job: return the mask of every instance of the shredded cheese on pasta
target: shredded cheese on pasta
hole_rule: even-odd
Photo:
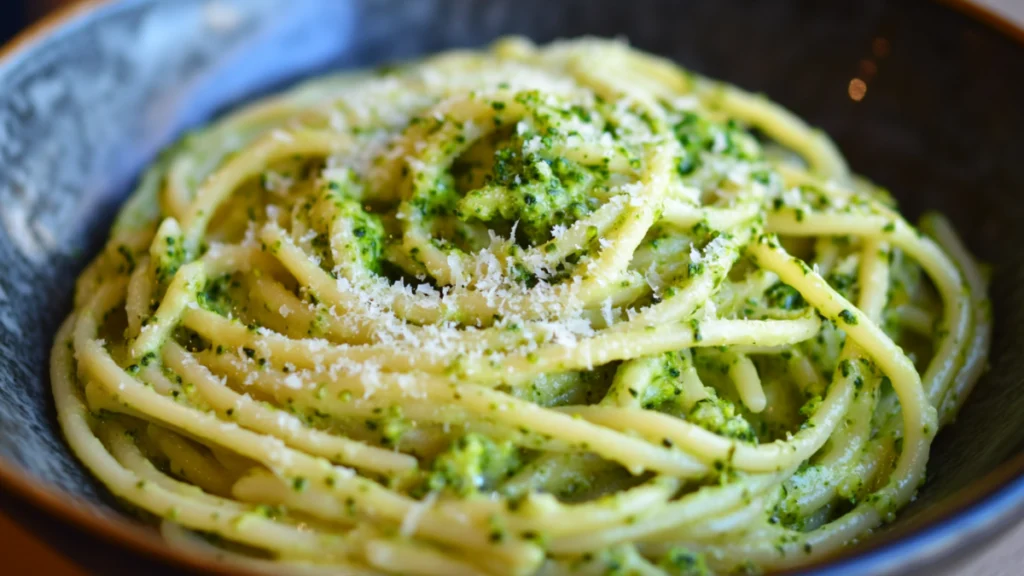
[[[53,387],[61,425],[75,454],[116,497],[162,519],[168,541],[204,554],[216,549],[195,535],[217,536],[223,560],[268,573],[421,574],[685,574],[793,567],[834,551],[892,518],[922,482],[932,437],[952,417],[984,367],[991,329],[985,280],[944,219],[928,215],[920,232],[901,218],[887,192],[851,173],[829,138],[773,103],[615,42],[582,38],[540,47],[509,38],[486,52],[451,52],[399,67],[319,79],[243,109],[180,141],[154,165],[120,215],[106,247],[79,280],[75,308],[57,337],[52,358]]]

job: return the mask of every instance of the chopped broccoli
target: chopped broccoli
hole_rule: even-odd
[[[724,436],[744,441],[756,443],[758,439],[752,426],[739,412],[733,403],[725,399],[719,398],[712,388],[706,387],[708,397],[698,401],[687,416],[687,420],[699,425],[706,429]]]
[[[482,434],[471,433],[458,439],[444,452],[436,458],[426,482],[427,491],[449,490],[463,497],[493,485],[496,480],[509,476],[521,466],[520,453],[516,446],[510,442],[497,443]]]
[[[703,555],[691,552],[685,548],[675,547],[670,549],[658,565],[667,574],[671,576],[707,576],[711,573]]]
[[[485,185],[468,193],[459,203],[458,214],[464,221],[473,218],[486,222],[499,218],[512,222],[519,222],[519,229],[529,243],[536,245],[549,240],[553,226],[570,224],[587,215],[594,209],[596,200],[588,197],[587,192],[594,178],[588,170],[564,158],[546,159],[535,153],[524,153],[518,138],[511,141],[519,144],[502,147],[495,151],[493,167]]]

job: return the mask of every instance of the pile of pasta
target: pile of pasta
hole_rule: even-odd
[[[61,425],[76,456],[117,497],[156,522],[170,542],[259,572],[309,574],[691,574],[784,568],[821,558],[890,520],[922,484],[931,440],[955,413],[984,367],[991,323],[984,276],[943,218],[930,214],[916,230],[901,217],[886,191],[851,173],[829,138],[767,99],[691,73],[617,42],[583,38],[539,47],[512,37],[483,52],[448,52],[419,62],[316,80],[228,115],[166,151],[144,178],[116,221],[107,246],[79,280],[74,310],[57,337],[52,358],[53,387]]]

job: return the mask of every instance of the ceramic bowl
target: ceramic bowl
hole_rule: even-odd
[[[815,2],[605,0],[128,0],[84,5],[53,18],[23,35],[3,52],[0,67],[0,506],[59,548],[98,572],[154,570],[154,562],[217,571],[208,559],[186,557],[162,545],[154,531],[126,516],[69,453],[56,423],[49,384],[48,357],[55,330],[69,310],[75,277],[101,245],[114,213],[142,169],[165,144],[230,107],[319,72],[377,64],[458,46],[479,46],[503,34],[524,34],[538,41],[584,34],[627,37],[638,47],[667,56],[692,69],[767,94],[833,135],[854,169],[891,188],[910,217],[930,208],[950,214],[972,251],[991,265],[995,328],[990,370],[967,401],[957,422],[938,435],[919,497],[894,523],[836,557],[809,568],[819,574],[860,574],[926,570],[967,557],[1024,512],[1024,393],[1024,201],[1024,33],[985,12],[927,1]]]

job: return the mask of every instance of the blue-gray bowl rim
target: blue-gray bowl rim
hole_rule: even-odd
[[[940,564],[955,565],[954,554],[968,547],[982,548],[997,540],[998,535],[1024,517],[1024,452],[1020,452],[993,471],[951,497],[937,510],[921,512],[911,522],[889,531],[884,538],[875,539],[863,546],[848,549],[827,558],[777,574],[805,574],[817,576],[855,576],[863,574],[928,573]],[[47,488],[0,454],[0,489],[26,500],[34,507],[68,524],[91,532],[115,545],[124,546],[182,567],[213,573],[247,573],[239,569],[226,569],[226,565],[167,546],[154,531],[139,531],[137,523],[126,516],[113,514],[78,496]],[[116,0],[81,0],[54,11],[18,34],[0,49],[0,71],[14,65],[19,59],[31,57],[32,50],[46,37],[63,35],[127,3]],[[959,11],[1023,45],[1024,28],[991,8],[966,0],[933,0],[949,8]]]

